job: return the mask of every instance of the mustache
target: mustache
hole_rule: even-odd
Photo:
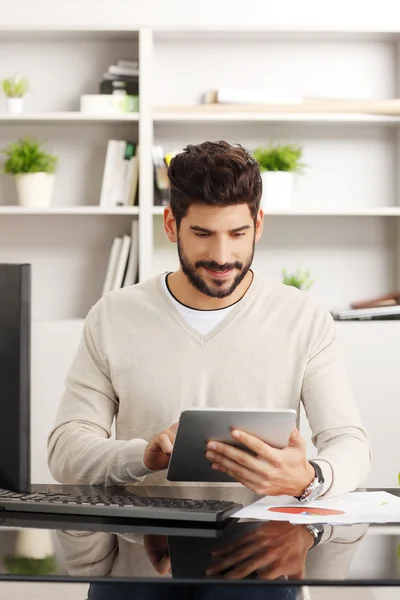
[[[194,264],[196,268],[204,267],[217,272],[223,272],[229,270],[234,269],[243,270],[243,264],[239,261],[232,263],[227,263],[220,265],[213,261],[198,261]]]

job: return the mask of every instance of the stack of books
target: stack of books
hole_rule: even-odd
[[[138,60],[134,59],[119,59],[114,62],[116,63],[109,66],[107,72],[103,73],[103,78],[100,83],[99,88],[100,94],[115,94],[119,95],[123,94],[129,97],[133,105],[132,108],[133,111],[138,111],[139,92],[139,67]]]
[[[138,60],[134,59],[118,59],[116,62],[108,67],[107,72],[103,73],[103,78],[100,84],[100,93],[113,93],[114,91],[123,89],[129,94],[137,95],[139,90],[139,67]]]
[[[104,72],[98,87],[97,93],[85,94],[81,95],[80,100],[80,111],[85,113],[94,114],[117,114],[129,112],[138,112],[139,108],[139,68],[137,60],[118,59],[115,63],[109,66],[106,72]]]
[[[117,140],[113,139],[108,141],[102,183],[99,205],[104,208],[110,208],[120,206],[134,206],[137,202],[139,149],[138,144],[125,140]]]
[[[102,291],[102,296],[111,291],[136,284],[138,277],[138,221],[136,218],[132,223],[130,235],[126,234],[114,238],[111,246],[105,278]]]

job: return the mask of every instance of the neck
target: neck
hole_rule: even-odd
[[[168,285],[174,297],[183,304],[197,310],[213,310],[225,308],[237,302],[244,296],[251,284],[253,279],[253,272],[249,270],[242,282],[237,287],[229,296],[222,298],[217,298],[209,296],[197,290],[189,281],[181,269],[168,275]]]

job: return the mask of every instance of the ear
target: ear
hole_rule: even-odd
[[[174,243],[177,241],[177,225],[170,206],[167,206],[164,210],[164,229],[167,236],[170,241]]]
[[[264,214],[262,209],[260,207],[257,217],[255,225],[255,242],[259,242],[258,241],[261,237],[263,230]]]

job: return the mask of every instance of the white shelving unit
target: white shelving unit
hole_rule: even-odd
[[[72,122],[87,123],[122,123],[137,122],[139,119],[139,113],[113,114],[95,114],[85,113],[77,111],[63,112],[42,112],[32,113],[10,114],[0,114],[0,123],[49,123],[68,123]]]
[[[0,110],[0,145],[23,134],[39,137],[60,156],[53,206],[46,210],[27,210],[17,206],[14,182],[4,174],[0,182],[0,253],[6,260],[25,259],[34,265],[34,317],[41,319],[82,318],[99,296],[112,237],[129,230],[132,218],[139,218],[140,281],[176,265],[176,251],[163,234],[162,207],[153,206],[152,144],[161,144],[167,152],[207,139],[238,141],[251,148],[269,141],[293,141],[303,144],[307,172],[298,177],[295,206],[290,213],[267,212],[264,238],[257,247],[256,267],[278,278],[283,267],[309,266],[316,281],[314,290],[323,301],[336,306],[396,287],[399,283],[398,239],[400,207],[397,161],[400,115],[385,114],[247,111],[241,107],[228,109],[200,105],[203,92],[222,86],[253,88],[314,96],[388,100],[398,95],[399,33],[382,31],[276,30],[192,27],[119,29],[57,28],[40,31],[7,30],[0,33],[0,48],[9,59],[0,62],[0,77],[21,69],[33,80],[33,90],[26,100],[26,112],[15,116]],[[96,91],[102,73],[112,61],[123,56],[140,58],[140,112],[126,115],[87,115],[79,112],[79,95]],[[98,206],[107,140],[119,136],[129,136],[140,144],[139,207],[104,210]],[[68,243],[58,249],[68,266],[69,280],[55,266],[57,249],[51,244],[52,230],[62,225]],[[57,309],[51,314],[44,313],[40,295],[59,297]],[[50,246],[53,252],[51,261],[57,271],[50,274],[42,258]],[[63,287],[66,283],[74,292],[72,305],[67,305]],[[85,231],[89,221],[94,234],[89,244]],[[82,250],[76,263],[68,247]],[[87,295],[87,279],[92,280],[91,295]]]
[[[266,213],[264,236],[256,247],[255,268],[278,279],[282,268],[309,267],[315,282],[313,291],[327,306],[336,307],[358,299],[390,291],[400,286],[400,161],[400,115],[282,113],[206,110],[199,104],[203,92],[220,87],[241,87],[312,96],[384,99],[400,96],[400,31],[299,28],[178,27],[47,27],[43,29],[11,28],[0,30],[0,79],[18,71],[32,78],[33,90],[26,100],[26,113],[9,116],[0,102],[0,147],[25,134],[45,141],[47,148],[61,157],[51,209],[30,211],[17,206],[14,183],[9,176],[0,175],[0,261],[25,261],[33,264],[33,465],[32,475],[35,482],[50,481],[45,465],[45,443],[62,390],[64,376],[75,352],[84,316],[100,295],[113,236],[130,232],[132,218],[139,219],[139,261],[140,281],[177,265],[176,248],[167,241],[163,228],[163,207],[153,206],[153,174],[151,147],[159,143],[167,152],[209,139],[237,141],[251,149],[270,141],[291,141],[303,144],[307,170],[297,179],[294,209],[289,213]],[[140,58],[140,111],[131,115],[88,115],[79,113],[79,96],[96,91],[103,72],[117,58]],[[140,142],[139,207],[104,210],[98,206],[108,139],[119,137]],[[374,362],[367,350],[369,343],[380,359],[393,355],[386,343],[389,333],[388,324],[337,325],[345,342],[360,397],[371,394],[372,385],[362,383],[363,364],[351,353],[361,340],[366,368],[372,373]],[[397,467],[378,459],[373,485],[389,484],[390,473]],[[398,411],[382,432],[374,430],[373,437],[397,438]],[[391,404],[398,381],[398,371],[388,370]],[[392,350],[397,338],[390,326]],[[374,417],[367,411],[369,422],[374,423]]]

